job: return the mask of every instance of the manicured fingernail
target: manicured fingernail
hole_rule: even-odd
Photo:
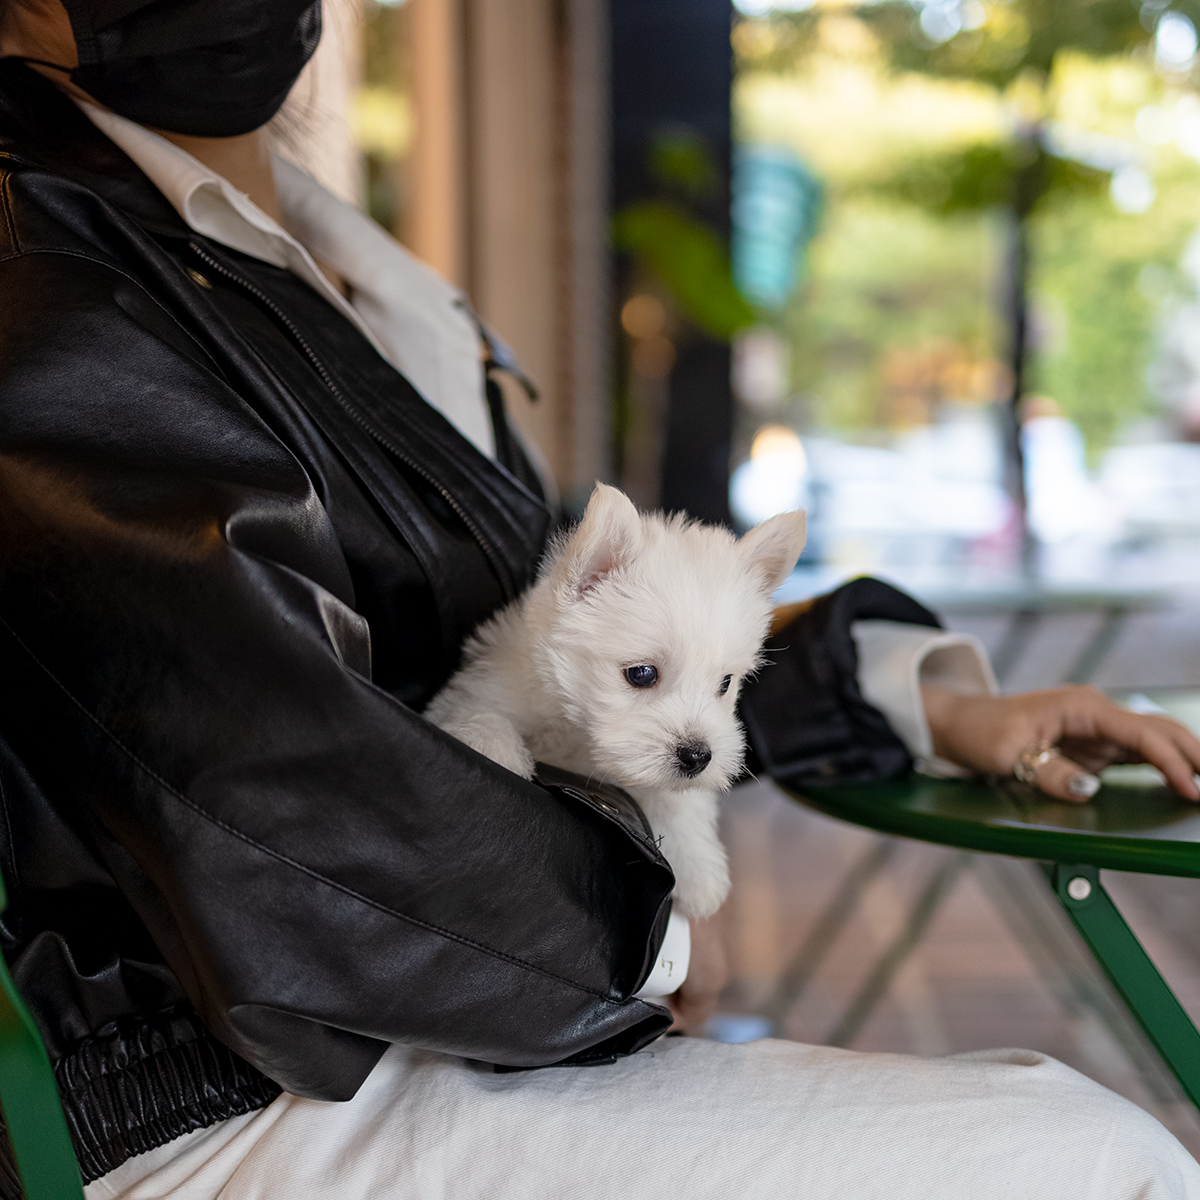
[[[1085,799],[1094,796],[1101,786],[1101,781],[1097,776],[1084,773],[1078,773],[1070,777],[1067,786],[1069,791],[1074,795]]]

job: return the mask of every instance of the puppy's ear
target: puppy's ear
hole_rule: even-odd
[[[631,560],[640,539],[641,518],[631,501],[618,489],[597,483],[581,521],[568,542],[565,565],[569,584],[576,595],[582,596],[592,589],[609,573],[625,565]]]
[[[763,522],[746,533],[741,540],[740,545],[750,570],[758,575],[764,590],[769,596],[783,582],[792,570],[804,547],[806,540],[806,516],[803,510],[779,514]]]

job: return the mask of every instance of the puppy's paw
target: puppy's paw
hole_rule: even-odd
[[[534,760],[519,733],[510,721],[502,715],[491,713],[484,713],[450,727],[447,731],[481,754],[525,779],[532,779],[534,774]]]
[[[705,861],[702,865],[694,863],[677,873],[677,883],[673,895],[673,901],[685,916],[695,919],[704,919],[715,914],[729,894],[730,882],[727,865],[723,860],[720,864]]]
[[[676,887],[673,893],[674,904],[688,917],[702,919],[714,914],[728,895],[730,883],[727,855],[718,835],[716,794],[704,789],[689,792],[668,794],[640,791],[635,793],[660,841],[660,848],[676,876]]]

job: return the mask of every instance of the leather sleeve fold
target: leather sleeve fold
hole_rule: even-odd
[[[0,718],[3,733],[71,828],[95,852],[206,1024],[225,1044],[292,1093],[329,1100],[352,1095],[389,1042],[402,1041],[513,1067],[600,1058],[644,1045],[670,1023],[665,1010],[632,998],[660,937],[673,878],[655,847],[626,820],[567,787],[527,784],[441,732],[370,681],[370,644],[334,533],[304,469],[265,424],[200,358],[183,353],[154,327],[166,315],[113,304],[111,271],[68,260],[0,264]]]
[[[739,705],[748,740],[747,769],[799,788],[887,778],[912,768],[911,755],[882,714],[863,698],[857,681],[857,652],[850,628],[858,620],[883,619],[939,628],[937,617],[912,598],[876,578],[859,578],[816,600],[766,643],[767,665],[744,688]]]

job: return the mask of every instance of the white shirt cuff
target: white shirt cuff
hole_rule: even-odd
[[[961,767],[933,755],[932,739],[920,691],[922,683],[934,683],[965,695],[997,694],[999,689],[984,648],[975,636],[885,620],[868,620],[854,623],[850,629],[858,650],[858,681],[863,697],[882,713],[917,762],[917,769],[932,775],[955,776],[970,774]]]
[[[690,925],[686,917],[673,910],[670,916],[657,961],[645,984],[636,994],[636,998],[657,999],[673,994],[686,979],[690,960]]]

